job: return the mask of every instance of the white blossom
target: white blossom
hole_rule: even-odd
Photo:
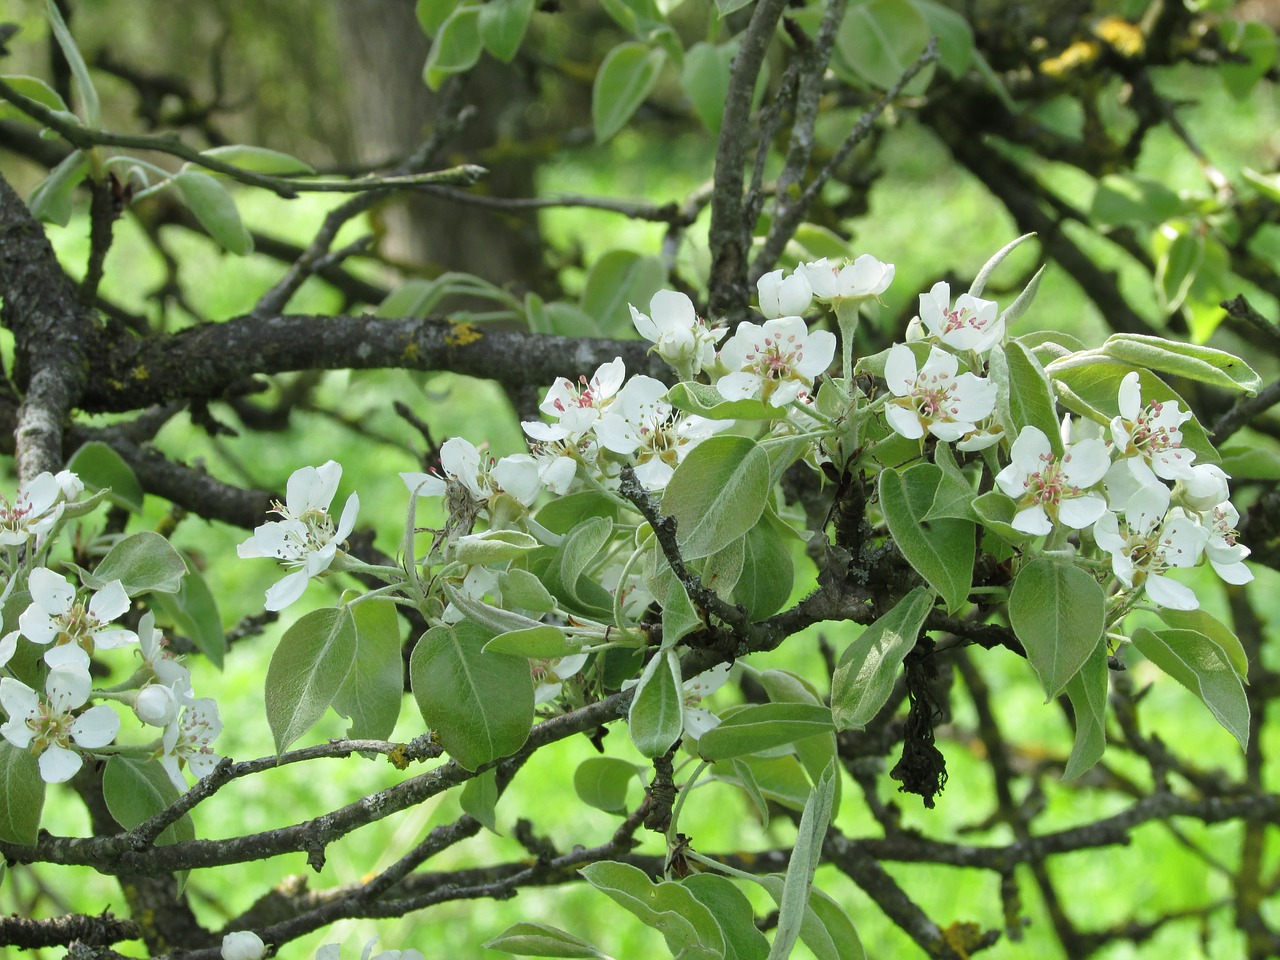
[[[64,477],[78,484],[74,474],[64,471],[56,477],[48,472],[42,473],[21,488],[12,502],[0,494],[0,545],[12,546],[23,545],[33,537],[39,540],[55,525],[63,512],[64,504],[60,498],[67,496],[59,479]]]
[[[1198,609],[1199,600],[1191,589],[1164,575],[1168,569],[1191,567],[1198,561],[1208,538],[1208,532],[1178,508],[1166,511],[1169,501],[1169,490],[1161,484],[1142,485],[1130,499],[1125,509],[1122,523],[1116,513],[1107,510],[1100,516],[1093,528],[1095,543],[1112,555],[1112,569],[1118,579],[1130,590],[1141,586],[1150,600],[1159,606],[1180,610]]]
[[[1103,442],[1097,439],[1085,439],[1069,446],[1060,459],[1053,456],[1049,440],[1041,430],[1033,426],[1025,426],[1011,447],[1011,463],[994,478],[1001,490],[1017,502],[1017,512],[1012,522],[1014,529],[1034,535],[1044,535],[1051,532],[1056,521],[1077,530],[1094,523],[1106,509],[1108,503],[1098,494],[1089,491],[1103,478],[1110,464]]]
[[[1212,508],[1209,514],[1209,534],[1205,547],[1205,553],[1212,568],[1226,582],[1235,585],[1241,585],[1253,581],[1254,575],[1243,562],[1251,552],[1247,546],[1238,542],[1239,513],[1229,501],[1225,501]]]
[[[684,733],[693,739],[697,739],[720,724],[720,718],[711,711],[700,706],[702,700],[716,691],[727,681],[732,665],[728,663],[723,663],[685,681],[682,685]]]
[[[37,567],[31,573],[27,584],[33,601],[19,617],[19,627],[23,635],[36,644],[79,645],[89,654],[98,649],[113,649],[123,647],[139,639],[134,632],[125,628],[111,626],[112,622],[128,610],[131,603],[119,580],[112,581],[91,596],[87,603],[78,598],[75,588],[63,577],[47,568]]]
[[[827,258],[799,265],[796,271],[807,279],[817,299],[831,301],[877,297],[885,291],[894,278],[896,266],[882,262],[868,254],[863,254],[851,262],[833,263]]]
[[[716,382],[717,391],[728,400],[754,398],[764,399],[774,406],[785,406],[800,395],[808,392],[815,378],[827,370],[834,356],[836,341],[835,335],[827,331],[810,332],[801,317],[782,317],[759,325],[749,322],[740,323],[733,337],[720,350],[720,360],[730,372]]]
[[[653,349],[668,363],[684,375],[695,376],[713,362],[716,345],[728,330],[723,326],[708,327],[704,319],[697,315],[694,305],[688,296],[678,291],[662,290],[654,294],[650,302],[650,313],[646,315],[629,304],[633,325],[642,337],[655,344]]]
[[[320,467],[304,467],[292,473],[287,484],[285,504],[276,503],[272,511],[282,516],[283,520],[264,523],[255,529],[253,535],[237,546],[237,553],[242,558],[271,557],[294,570],[267,590],[265,608],[272,611],[282,610],[301,597],[309,580],[329,568],[341,543],[345,541],[353,528],[359,508],[359,496],[353,492],[347,499],[336,527],[329,509],[341,477],[342,466],[331,460]]]
[[[589,381],[584,374],[576,385],[565,378],[557,378],[538,408],[554,422],[522,421],[524,432],[533,440],[546,442],[557,441],[573,442],[589,432],[622,386],[625,378],[625,365],[620,357],[599,366]]]
[[[1181,447],[1182,437],[1180,426],[1192,417],[1190,411],[1181,411],[1177,401],[1156,402],[1144,407],[1141,402],[1141,386],[1139,374],[1134,370],[1123,378],[1119,390],[1118,401],[1120,413],[1110,424],[1112,439],[1119,454],[1141,480],[1144,473],[1153,473],[1164,480],[1174,480],[1188,476],[1195,453]]]
[[[81,755],[72,748],[72,744],[84,750],[93,750],[107,745],[114,740],[120,725],[120,719],[108,705],[97,705],[77,715],[75,711],[87,701],[91,690],[91,681],[88,671],[88,655],[78,646],[56,647],[46,658],[50,666],[43,698],[22,682],[10,677],[0,678],[0,704],[8,715],[8,721],[0,729],[0,734],[18,749],[30,749],[37,757],[41,778],[48,783],[64,782],[76,774],[83,763]]]
[[[551,701],[560,695],[564,680],[576,675],[587,661],[589,655],[580,653],[557,658],[535,658],[530,660],[531,670],[535,684],[534,703],[538,705]]]
[[[994,384],[969,372],[956,376],[958,365],[956,356],[932,346],[926,364],[918,372],[915,354],[904,344],[896,344],[890,349],[885,368],[886,381],[894,398],[885,406],[885,414],[893,430],[907,439],[921,439],[927,430],[942,441],[956,441],[974,432],[977,424],[993,411],[996,400],[996,388]]]
[[[601,446],[614,453],[634,459],[637,479],[648,489],[663,489],[677,466],[697,443],[731,425],[731,421],[712,421],[697,416],[677,414],[665,399],[667,385],[647,376],[636,376],[620,391],[616,404],[602,419],[596,431]]]
[[[223,960],[260,960],[265,954],[266,946],[262,939],[255,933],[251,931],[234,931],[223,936],[220,953]]]
[[[167,724],[162,737],[162,752],[159,759],[171,781],[180,790],[186,791],[187,785],[182,773],[184,765],[197,778],[204,777],[214,770],[221,758],[211,746],[223,727],[216,702],[210,698],[192,698],[185,703],[181,715]]]
[[[946,281],[938,281],[929,292],[919,296],[919,318],[928,331],[946,345],[956,350],[984,353],[1004,338],[1004,323],[998,314],[998,306],[995,302],[974,297],[966,293],[958,296],[953,309],[950,299],[950,287]]]

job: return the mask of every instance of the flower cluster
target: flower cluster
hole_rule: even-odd
[[[18,628],[0,639],[0,666],[11,674],[0,679],[0,706],[6,715],[0,735],[13,746],[33,753],[43,780],[52,783],[67,781],[81,769],[85,755],[99,756],[114,743],[122,720],[108,703],[90,704],[95,698],[127,703],[142,724],[159,729],[155,754],[180,789],[187,787],[180,768],[187,766],[199,776],[209,772],[218,758],[210,746],[220,727],[215,701],[192,697],[190,672],[170,654],[150,612],[142,615],[136,632],[116,622],[128,613],[133,603],[120,579],[94,585],[97,589],[81,589],[50,567],[18,565],[7,570],[6,595],[22,580],[31,600],[17,617]],[[45,555],[40,548],[69,508],[84,509],[76,502],[84,488],[75,474],[64,472],[55,476],[42,474],[5,505],[4,535],[10,545],[36,544],[35,558]],[[127,682],[109,691],[95,691],[90,666],[93,658],[126,650],[139,654],[142,662]],[[21,640],[42,651],[39,659],[15,674],[13,664]],[[199,733],[189,732],[196,715],[204,717]]]

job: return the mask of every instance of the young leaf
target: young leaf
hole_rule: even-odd
[[[769,960],[786,960],[800,934],[809,905],[809,897],[816,869],[821,859],[823,844],[831,817],[835,778],[839,776],[838,767],[833,763],[814,788],[805,806],[797,832],[796,842],[788,865],[779,900],[779,919],[771,949],[768,956]]]
[[[143,509],[144,492],[131,467],[108,445],[99,441],[89,441],[81,446],[71,457],[66,468],[77,474],[87,491],[109,490],[108,497],[112,502],[139,512]]]
[[[832,732],[831,709],[821,704],[779,702],[748,705],[726,716],[720,724],[700,737],[698,743],[698,752],[705,760],[716,761],[762,752],[809,737]]]
[[[465,5],[453,10],[437,30],[423,70],[423,80],[431,90],[437,91],[449,76],[469,70],[478,62],[483,47],[479,26],[481,7],[477,5]]]
[[[188,170],[174,176],[170,182],[178,188],[180,196],[213,240],[230,253],[244,255],[253,252],[253,240],[240,218],[234,199],[226,187],[215,178],[205,173]]]
[[[1184,611],[1161,607],[1156,610],[1159,617],[1170,627],[1193,631],[1203,635],[1222,649],[1233,669],[1243,682],[1247,683],[1249,665],[1248,656],[1236,634],[1228,627],[1202,609]]]
[[[737,48],[736,44],[715,45],[699,41],[686,51],[681,74],[681,85],[700,121],[714,136],[719,134],[726,101],[732,62]]]
[[[170,806],[181,795],[157,760],[141,760],[119,755],[108,760],[103,777],[103,797],[112,816],[124,829],[131,829]],[[160,833],[156,842],[161,845],[195,839],[194,825],[189,815],[185,815]]]
[[[1154,632],[1147,628],[1141,628],[1132,635],[1134,646],[1146,657],[1202,700],[1221,724],[1239,743],[1242,749],[1247,748],[1249,737],[1250,707],[1239,678],[1222,649],[1207,637],[1192,629],[1171,629]]]
[[[350,606],[356,631],[356,650],[350,672],[334,699],[333,706],[339,714],[352,720],[346,736],[353,739],[386,739],[391,735],[399,716],[404,687],[400,620],[393,601],[379,598],[366,600]]]
[[[671,649],[652,657],[642,673],[631,704],[628,718],[629,730],[633,743],[644,756],[655,757],[663,755],[680,736],[683,729],[683,701],[679,660]]]
[[[1105,722],[1108,688],[1108,672],[1106,652],[1102,644],[1098,644],[1077,673],[1067,684],[1065,689],[1074,711],[1076,728],[1072,751],[1062,775],[1064,780],[1074,779],[1091,769],[1104,754],[1106,743],[1106,727]]]
[[[1262,385],[1261,378],[1241,359],[1227,352],[1210,347],[1179,342],[1149,335],[1133,334],[1113,334],[1104,344],[1102,349],[1105,355],[1154,370],[1232,390],[1239,390],[1255,395]]]
[[[682,950],[704,948],[721,957],[725,955],[726,945],[723,932],[712,912],[696,898],[689,889],[678,883],[667,881],[653,883],[643,871],[633,865],[612,861],[601,861],[581,868],[579,872],[592,885],[650,926],[662,933],[673,955],[679,955]],[[701,950],[693,955],[705,956]]]
[[[954,610],[966,600],[972,579],[976,548],[976,529],[974,523],[953,518],[927,519],[941,481],[941,469],[931,464],[919,464],[902,472],[888,469],[882,471],[879,480],[879,496],[889,531],[902,554],[912,566],[943,598],[949,609]]]
[[[95,590],[114,580],[120,580],[125,591],[131,598],[148,591],[173,594],[178,592],[187,569],[186,562],[168,540],[153,531],[140,531],[117,542],[97,566],[92,576],[85,578],[85,585]]]
[[[777,528],[782,523],[766,511],[765,516],[742,538],[743,554],[742,570],[733,591],[733,602],[743,604],[752,620],[761,620],[779,611],[790,597],[795,580],[794,565],[791,553]]]
[[[837,36],[837,47],[845,62],[868,82],[883,89],[888,89],[897,82],[925,48],[930,38],[929,26],[923,14],[908,0],[868,0],[848,9]]]
[[[575,960],[608,960],[607,956],[588,942],[555,927],[531,922],[521,922],[513,925],[483,944],[485,948],[515,955],[554,958],[571,958]]]
[[[525,35],[534,6],[534,0],[492,0],[481,7],[478,29],[485,48],[494,58],[504,63],[510,63],[514,58]]]
[[[992,274],[1010,253],[1024,242],[1035,236],[1033,232],[1021,236],[1008,243],[993,255],[978,272],[968,291],[971,297],[981,297]]]
[[[300,737],[313,727],[337,697],[352,667],[356,653],[357,637],[355,623],[350,608],[345,606],[315,610],[302,616],[285,632],[271,659],[266,678],[265,707],[278,754],[283,752]]]
[[[201,573],[188,556],[184,556],[186,571],[176,595],[154,592],[149,601],[150,605],[178,630],[182,632],[218,669],[222,670],[227,644],[226,637],[215,598]]]
[[[726,939],[725,960],[766,960],[770,947],[768,939],[757,929],[753,908],[745,894],[728,878],[709,872],[692,873],[680,881],[696,899],[707,907],[720,925]]]
[[[482,628],[465,621],[451,626],[439,625],[431,628],[419,639],[410,660],[411,690],[427,725],[435,732],[447,752],[468,771],[518,750],[527,740],[534,714],[532,673],[526,658],[482,651],[491,634]]]
[[[462,811],[477,820],[491,832],[497,833],[495,809],[498,798],[496,779],[497,769],[490,769],[471,778],[464,787],[460,796],[460,804]]]
[[[70,114],[70,110],[61,96],[44,81],[35,77],[19,75],[6,75],[0,78],[18,93],[59,113]],[[33,120],[28,115],[9,102],[0,103],[0,119]]]
[[[662,510],[676,519],[678,541],[685,561],[711,555],[747,533],[762,516],[768,495],[769,461],[764,449],[748,438],[740,436],[715,436],[696,446],[674,472],[663,495]]]
[[[955,77],[962,77],[970,65],[974,49],[974,38],[972,29],[964,16],[934,0],[913,0],[914,5],[925,17],[931,34],[937,38],[940,64]]]
[[[1061,456],[1063,452],[1059,419],[1056,413],[1052,389],[1047,375],[1030,350],[1015,341],[1010,341],[1003,346],[995,346],[990,353],[990,377],[997,387],[997,411],[1008,437],[1017,437],[1024,426],[1038,427],[1048,439],[1054,454]]]
[[[315,174],[317,170],[309,164],[284,152],[258,146],[242,144],[232,144],[212,148],[201,151],[201,155],[234,165],[244,170],[269,175],[286,175]]]
[[[622,759],[611,757],[590,757],[582,762],[574,772],[574,788],[580,800],[592,807],[611,813],[625,813],[627,806],[627,794],[631,785],[640,780],[640,771],[637,766]]]
[[[845,650],[838,661],[832,684],[832,714],[837,731],[863,727],[878,713],[890,696],[901,663],[915,645],[933,602],[932,592],[924,587],[916,587],[887,612],[866,628]]]
[[[45,795],[46,785],[40,773],[37,759],[30,749],[20,749],[0,737],[0,840],[17,844],[31,845],[36,842]]]
[[[666,269],[660,258],[638,254],[632,250],[614,249],[600,256],[590,267],[584,285],[579,305],[582,310],[594,318],[601,330],[612,336],[633,333],[633,328],[628,304],[647,304],[666,281]]]
[[[809,704],[822,706],[829,717],[831,712],[812,685],[792,672],[778,669],[769,669],[761,672],[758,678],[772,702]],[[837,745],[834,727],[825,735],[808,737],[795,741],[793,749],[812,782],[816,784],[827,767],[837,756]],[[841,781],[837,777],[833,802],[833,810],[839,811],[841,801],[842,787]]]
[[[526,610],[536,613],[546,613],[556,608],[555,599],[538,578],[528,571],[518,568],[513,568],[499,574],[499,591],[506,604],[514,608]]]
[[[86,64],[54,0],[46,0],[46,12],[52,31],[64,57],[74,76],[85,114],[86,125],[93,130],[100,126],[100,107],[99,98]]]
[[[483,649],[487,652],[501,653],[530,658],[555,658],[577,653],[579,649],[578,645],[570,642],[561,629],[551,624],[539,624],[523,629],[510,631],[500,634],[486,643]]]
[[[668,393],[668,401],[678,409],[713,420],[769,420],[784,419],[788,412],[786,408],[776,407],[766,401],[755,399],[726,400],[715,387],[695,381],[677,383]]]
[[[88,175],[88,156],[82,151],[76,150],[65,157],[32,192],[28,202],[29,211],[35,219],[66,227],[72,212],[71,197],[74,190]]]
[[[1073,564],[1042,556],[1019,571],[1009,595],[1008,606],[1011,627],[1026,649],[1029,661],[1039,676],[1048,698],[1056,697],[1101,643],[1105,621],[1106,596],[1102,588],[1090,574]]]
[[[666,61],[666,53],[661,47],[650,49],[647,45],[637,42],[626,42],[616,47],[607,54],[595,78],[592,95],[592,115],[597,145],[606,142],[627,123],[652,90]]]

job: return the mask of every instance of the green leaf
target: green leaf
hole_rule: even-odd
[[[176,595],[154,592],[148,602],[169,623],[182,633],[220,670],[223,666],[227,644],[226,637],[217,603],[204,578],[189,556],[183,556],[187,571],[180,581],[180,587]]]
[[[733,775],[721,770],[717,772],[718,778],[744,787],[752,797],[775,802],[795,811],[802,810],[811,790],[811,781],[796,756],[788,754],[775,757],[760,757],[750,756],[732,759],[730,763]]]
[[[490,769],[471,778],[464,787],[460,797],[460,805],[463,812],[471,816],[493,833],[498,833],[496,822],[496,803],[498,799],[498,791],[496,781],[497,769]]]
[[[672,571],[656,540],[652,539],[648,545],[649,554],[646,558],[646,585],[662,610],[662,649],[669,649],[685,636],[705,625],[702,617],[694,607],[683,584]]]
[[[117,754],[108,761],[103,776],[103,797],[112,816],[126,830],[135,827],[159,813],[174,803],[181,796],[158,760],[140,760]],[[160,833],[156,841],[160,845],[196,839],[194,824],[187,814]]]
[[[719,135],[728,89],[732,63],[738,44],[714,45],[706,42],[698,42],[686,51],[681,74],[681,85],[700,121],[712,134]]]
[[[682,681],[678,659],[673,651],[668,649],[654,656],[644,668],[629,709],[628,722],[630,735],[635,746],[645,757],[656,757],[663,755],[680,736],[683,729],[683,710]]]
[[[516,752],[527,740],[534,714],[532,673],[526,658],[482,651],[491,634],[482,628],[464,621],[453,626],[439,625],[428,630],[415,645],[410,664],[411,689],[424,719],[446,750],[464,769],[473,770],[486,763]]]
[[[935,449],[935,464],[941,472],[939,483],[931,506],[924,519],[953,518],[977,521],[978,517],[973,505],[976,495],[972,483],[961,470],[949,445],[941,442]]]
[[[87,491],[109,490],[108,499],[117,504],[139,512],[143,509],[144,491],[132,469],[113,448],[99,441],[89,441],[81,446],[72,456],[66,468],[77,474]]]
[[[84,109],[87,126],[96,130],[100,125],[100,107],[99,98],[86,64],[54,0],[46,0],[46,12],[52,31],[74,77]]]
[[[1247,21],[1228,19],[1219,23],[1219,30],[1228,52],[1244,59],[1243,63],[1234,58],[1224,57],[1215,71],[1221,78],[1226,89],[1236,99],[1245,101],[1256,84],[1277,62],[1277,38],[1266,24],[1256,20]]]
[[[1225,729],[1235,737],[1242,749],[1247,748],[1249,737],[1250,708],[1240,680],[1222,648],[1198,631],[1187,629],[1171,629],[1155,632],[1141,627],[1132,636],[1133,644],[1143,655],[1201,699]]]
[[[612,597],[592,578],[586,575],[587,569],[608,541],[612,533],[613,523],[609,518],[593,517],[582,521],[565,538],[561,546],[556,583],[547,585],[562,600],[592,614],[610,617],[612,610]]]
[[[931,464],[918,464],[902,472],[887,469],[880,472],[879,495],[888,528],[898,548],[912,566],[943,598],[951,611],[965,602],[971,585],[975,555],[976,528],[972,522],[951,518],[925,520],[932,506],[941,480],[941,469]]]
[[[45,796],[46,784],[40,774],[37,757],[28,749],[20,749],[0,737],[0,840],[14,844],[32,845],[36,843]]]
[[[1034,237],[1035,233],[1027,233],[1009,242],[986,261],[975,277],[968,291],[972,297],[981,297],[991,276],[1012,251],[1028,240]]]
[[[820,890],[813,889],[809,898],[809,910],[801,931],[801,939],[813,952],[817,960],[866,960],[866,955],[852,920],[838,903]]]
[[[863,727],[878,713],[890,696],[899,668],[905,657],[914,648],[933,603],[932,592],[924,587],[916,587],[864,630],[842,653],[833,676],[831,698],[833,719],[837,730]]]
[[[769,941],[757,927],[753,908],[745,894],[728,878],[709,872],[691,874],[680,881],[698,901],[705,905],[720,925],[726,940],[725,960],[765,960],[769,952]]]
[[[469,566],[488,563],[501,563],[516,559],[527,553],[540,548],[542,544],[529,534],[522,531],[506,529],[502,530],[488,530],[463,537],[453,543],[451,559]]]
[[[459,5],[460,0],[417,0],[415,7],[415,13],[420,26],[427,37],[433,37],[447,18],[456,10]]]
[[[1135,223],[1153,225],[1161,223],[1185,212],[1187,205],[1175,192],[1157,180],[1134,174],[1109,174],[1098,181],[1090,211],[1091,218],[1103,227]]]
[[[1241,171],[1241,177],[1263,196],[1275,203],[1280,205],[1280,174],[1264,174],[1245,166]]]
[[[594,517],[617,518],[617,508],[616,504],[602,493],[592,490],[588,490],[553,499],[538,510],[535,517],[538,523],[553,533],[563,536],[567,534],[583,521]]]
[[[355,652],[351,669],[333,701],[334,710],[352,721],[346,735],[353,739],[386,739],[391,736],[399,716],[404,690],[404,670],[402,654],[401,623],[393,600],[379,598],[363,600],[347,608],[352,612],[356,634]]]
[[[1016,546],[1027,543],[1032,536],[1012,527],[1012,523],[1017,511],[1016,503],[999,491],[992,490],[975,498],[973,502],[974,511],[983,529],[997,536],[1005,542]]]
[[[438,280],[411,279],[393,290],[378,306],[374,312],[374,316],[391,319],[410,318],[426,318],[445,294],[445,285]]]
[[[1168,374],[1254,395],[1263,386],[1260,377],[1241,359],[1227,352],[1210,347],[1168,340],[1159,337],[1137,334],[1114,334],[1107,339],[1102,348],[1105,355]]]
[[[317,170],[309,164],[284,152],[258,146],[242,144],[234,144],[215,147],[201,151],[201,155],[234,165],[246,171],[270,175],[284,175],[315,174]]]
[[[484,645],[484,652],[502,653],[529,658],[542,658],[549,659],[561,657],[578,652],[579,646],[569,640],[560,628],[550,624],[540,624],[535,626],[500,634]]]
[[[666,881],[655,883],[638,867],[615,861],[601,861],[582,867],[579,872],[592,885],[650,926],[662,933],[673,955],[679,955],[682,950],[700,947],[710,949],[713,955],[723,957],[726,949],[724,935],[719,924],[709,909],[695,897],[688,888],[676,882]],[[699,951],[693,956],[706,955]]]
[[[1236,634],[1228,627],[1202,609],[1183,611],[1161,607],[1156,610],[1157,615],[1170,627],[1197,632],[1216,644],[1226,656],[1233,669],[1243,682],[1247,682],[1249,665],[1248,656]]]
[[[974,46],[973,32],[967,20],[957,12],[933,0],[913,0],[914,6],[925,16],[930,34],[937,38],[940,63],[954,76],[962,77],[972,61]]]
[[[490,0],[481,7],[478,29],[485,48],[493,57],[504,63],[511,63],[523,40],[535,5],[533,0]]]
[[[675,384],[668,393],[667,400],[678,409],[712,420],[773,420],[784,419],[789,411],[785,408],[776,407],[766,401],[754,399],[726,400],[714,386],[694,381],[686,381]]]
[[[538,578],[525,569],[513,568],[499,574],[499,593],[503,597],[504,603],[514,609],[530,611],[534,613],[544,613],[552,611],[556,605],[555,599]]]
[[[1220,449],[1222,467],[1229,476],[1238,482],[1244,480],[1256,480],[1273,481],[1280,480],[1280,454],[1275,449],[1259,445],[1238,443],[1228,443]]]
[[[115,544],[95,569],[92,576],[84,578],[86,585],[95,590],[114,580],[120,580],[125,591],[131,598],[148,591],[173,594],[178,592],[187,569],[186,562],[168,540],[153,531],[142,531],[126,537]]]
[[[847,64],[868,82],[883,89],[888,89],[896,83],[924,50],[930,38],[930,28],[925,16],[908,0],[868,0],[847,10],[837,36],[837,48]]]
[[[831,708],[827,706],[812,685],[797,675],[786,670],[771,669],[760,672],[758,678],[772,702],[809,704],[823,707],[827,718],[831,717]],[[818,783],[824,770],[837,756],[837,743],[833,725],[832,730],[825,735],[802,738],[794,742],[794,752],[814,784]],[[837,777],[833,802],[833,810],[840,810],[842,787]]]
[[[44,81],[35,77],[20,75],[6,75],[0,78],[18,93],[57,112],[70,114],[69,108],[61,96]],[[0,104],[0,119],[13,119],[30,121],[32,118],[12,104],[4,102]]]
[[[1152,233],[1152,252],[1156,259],[1155,286],[1158,301],[1163,312],[1172,313],[1180,309],[1189,294],[1205,258],[1206,240],[1196,227],[1184,220],[1174,220],[1163,224]]]
[[[1104,754],[1106,743],[1106,711],[1108,691],[1108,677],[1107,656],[1103,645],[1099,644],[1092,651],[1082,667],[1067,684],[1065,690],[1073,708],[1076,728],[1072,751],[1062,775],[1064,780],[1074,779],[1091,769]]]
[[[241,220],[233,197],[226,187],[215,178],[205,173],[188,170],[176,174],[170,182],[177,187],[182,199],[214,241],[229,252],[238,255],[245,255],[253,251],[253,239]]]
[[[485,948],[523,956],[559,958],[597,958],[607,960],[607,956],[588,942],[557,928],[537,923],[523,922],[512,925],[496,937],[482,944]]]
[[[530,330],[536,333],[575,337],[601,337],[603,333],[592,317],[575,305],[560,301],[546,303],[534,293],[528,293],[525,302],[525,312]]]
[[[743,552],[742,570],[734,589],[732,599],[746,608],[749,616],[753,621],[759,621],[779,611],[790,598],[795,581],[794,564],[791,553],[776,527],[782,522],[775,519],[767,510],[765,516],[742,538]]]
[[[717,13],[719,17],[723,18],[738,10],[748,6],[756,0],[716,0]]]
[[[443,22],[436,33],[423,70],[423,80],[431,90],[437,91],[448,77],[471,69],[478,61],[482,51],[482,41],[479,28],[480,6],[458,6]]]
[[[350,608],[345,606],[315,610],[303,615],[285,632],[272,656],[266,677],[265,698],[266,713],[278,754],[282,753],[320,719],[341,691],[353,665],[357,646],[356,626]]]
[[[678,540],[684,559],[691,560],[710,555],[747,533],[762,516],[769,491],[769,461],[764,449],[745,436],[721,436],[709,438],[694,448],[675,470],[664,492],[661,510],[676,519]]]
[[[626,42],[612,49],[606,56],[595,78],[592,95],[592,115],[596,144],[604,143],[619,131],[630,119],[652,90],[666,61],[666,52],[661,48],[650,49],[647,45],[637,42]]]
[[[747,705],[726,716],[719,725],[702,735],[698,742],[698,752],[705,760],[716,761],[759,753],[812,736],[832,732],[832,710],[820,704],[782,702]]]
[[[816,869],[821,860],[824,839],[831,818],[835,778],[839,776],[837,767],[833,762],[813,790],[805,806],[797,831],[796,841],[788,865],[779,899],[779,917],[774,939],[768,956],[769,960],[786,960],[799,936],[809,907],[810,893]]]
[[[590,757],[581,763],[574,772],[574,787],[579,799],[590,806],[611,813],[624,813],[627,808],[627,794],[632,784],[641,780],[640,769],[635,765],[624,760],[611,757]]]
[[[1009,595],[1008,608],[1011,626],[1026,649],[1029,661],[1038,674],[1048,698],[1056,697],[1101,643],[1105,621],[1106,596],[1102,588],[1090,574],[1073,564],[1042,556],[1019,570]]]
[[[76,150],[64,158],[32,192],[28,201],[28,207],[32,216],[39,220],[65,227],[72,213],[71,197],[76,187],[84,180],[88,173],[88,156],[82,151]]]
[[[1060,427],[1051,386],[1047,374],[1030,350],[1016,341],[1011,341],[1002,346],[994,346],[990,353],[990,377],[997,387],[997,413],[1004,424],[1007,436],[1017,437],[1024,426],[1037,426],[1048,439],[1055,454],[1061,456],[1063,452]]]
[[[579,303],[580,308],[595,320],[603,332],[610,336],[628,335],[634,331],[628,304],[647,304],[655,293],[665,284],[667,270],[659,257],[642,255],[630,250],[616,249],[607,252],[595,260],[588,272]]]

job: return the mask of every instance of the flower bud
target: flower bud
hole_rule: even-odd
[[[224,960],[260,960],[264,957],[266,948],[262,939],[255,933],[251,931],[235,931],[224,936],[221,948],[221,955]]]
[[[140,721],[151,726],[164,727],[174,719],[178,711],[177,699],[172,689],[161,684],[151,684],[139,691],[133,705],[134,712]]]

